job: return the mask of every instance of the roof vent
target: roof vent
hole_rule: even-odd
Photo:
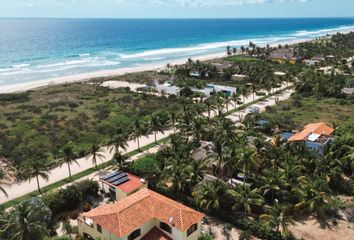
[[[141,178],[140,181],[141,183],[145,183],[145,179]]]
[[[172,215],[169,219],[169,224],[172,224],[173,220],[173,219]]]

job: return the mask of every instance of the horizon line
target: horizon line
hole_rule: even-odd
[[[107,19],[128,20],[199,20],[214,20],[226,20],[231,19],[229,20],[236,19],[234,20],[261,19],[335,19],[333,18],[340,19],[354,19],[354,16],[340,16],[342,17],[334,16],[327,16],[325,17],[239,17],[241,18],[235,17],[201,17],[202,18],[194,17],[186,17],[184,18],[174,17],[168,18],[170,17],[163,17],[159,18],[153,17],[143,17],[145,18],[137,17],[122,17],[124,18],[116,17],[0,17],[0,19]]]

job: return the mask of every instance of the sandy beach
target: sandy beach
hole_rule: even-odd
[[[166,67],[167,63],[174,65],[179,65],[183,64],[188,60],[185,58],[176,60],[162,63],[140,66],[136,67],[120,68],[108,70],[104,70],[79,74],[46,79],[42,80],[32,81],[24,83],[12,84],[8,85],[0,86],[0,93],[7,93],[22,92],[35,89],[41,87],[49,86],[59,84],[64,84],[68,83],[88,81],[94,78],[115,76],[122,75],[130,73],[139,72],[162,69]],[[199,56],[191,56],[192,59],[196,60],[205,61],[225,57],[226,55],[224,51],[219,53]],[[279,42],[269,45],[272,47],[278,46],[280,44],[286,44],[290,45],[312,40],[297,39],[292,41],[283,42]],[[259,46],[266,46],[263,44],[259,44]]]

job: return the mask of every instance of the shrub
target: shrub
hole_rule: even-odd
[[[4,94],[0,94],[0,102],[24,102],[28,100],[30,93],[28,92],[24,92],[22,93],[16,93]]]
[[[88,195],[90,196],[94,196],[94,197],[98,195],[99,187],[99,185],[97,181],[90,179],[87,179],[80,181],[76,183],[78,187],[79,187],[81,192],[84,197]]]
[[[157,165],[156,162],[156,156],[153,154],[149,154],[135,161],[134,162],[132,166],[132,171],[136,174],[140,176],[148,179],[153,177],[158,171]]]

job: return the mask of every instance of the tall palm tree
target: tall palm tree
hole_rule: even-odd
[[[270,213],[260,215],[259,217],[260,221],[265,223],[276,230],[278,232],[280,232],[285,235],[289,234],[288,226],[293,224],[295,223],[292,217],[290,216],[285,215],[285,207],[283,207],[280,203],[276,202],[271,208],[269,212]]]
[[[119,149],[126,150],[127,150],[128,145],[127,142],[127,138],[122,129],[121,128],[117,128],[114,135],[111,138],[109,142],[110,150],[111,153],[112,151],[115,153],[119,152]]]
[[[112,160],[116,163],[119,169],[120,169],[126,166],[126,163],[127,157],[121,154],[122,153],[118,151],[118,152],[115,153]]]
[[[8,238],[10,240],[28,240],[41,239],[44,237],[49,235],[49,231],[47,229],[47,223],[51,218],[51,211],[42,201],[40,202],[34,199],[36,203],[32,204],[31,201],[26,201],[21,203],[17,205],[11,210],[6,218],[1,230]]]
[[[242,147],[241,146],[240,151],[237,157],[237,166],[241,168],[242,168],[243,174],[244,174],[244,178],[243,180],[245,185],[249,172],[251,169],[255,169],[257,166],[258,159],[258,155],[256,151],[253,148],[249,147]]]
[[[34,177],[36,178],[38,191],[41,195],[42,193],[42,192],[40,188],[39,179],[40,176],[43,180],[47,181],[49,180],[49,176],[47,172],[49,171],[49,161],[41,159],[33,159],[28,162],[23,169],[19,170],[22,171],[23,171],[23,173],[26,177],[27,180],[32,181],[30,180]]]
[[[76,159],[76,154],[74,153],[73,146],[72,142],[68,142],[64,147],[62,151],[62,158],[60,161],[60,166],[64,165],[62,164],[67,164],[69,175],[69,179],[72,180],[71,167],[69,166],[73,163],[75,163],[79,165],[78,161]]]
[[[246,102],[246,98],[250,95],[250,91],[248,87],[243,87],[242,89],[241,87],[241,92],[243,99],[243,103],[245,106]]]
[[[192,160],[188,166],[189,168],[189,175],[190,173],[189,180],[191,190],[194,186],[195,186],[200,182],[202,181],[205,175],[206,171],[206,163],[203,161]]]
[[[93,143],[90,148],[89,153],[92,157],[92,162],[95,166],[96,170],[97,168],[98,170],[97,159],[103,160],[102,159],[106,157],[102,154],[103,152],[103,151],[99,145],[95,143]]]
[[[223,136],[219,136],[214,140],[212,148],[212,152],[208,157],[209,161],[214,168],[214,172],[213,170],[214,175],[217,174],[218,174],[220,177],[222,173],[221,171],[224,161],[225,151],[224,153],[225,148],[224,147],[226,142],[225,141],[223,138]]]
[[[236,190],[231,190],[231,194],[234,198],[236,201],[234,208],[236,208],[240,205],[243,207],[244,211],[244,219],[247,220],[248,215],[251,211],[251,206],[254,205],[258,206],[262,204],[264,202],[263,201],[262,197],[258,194],[258,190],[256,188],[251,190],[250,186],[246,185],[239,185]]]
[[[130,137],[130,138],[135,140],[136,142],[137,140],[138,149],[140,152],[140,138],[143,136],[145,131],[144,131],[141,121],[137,120],[136,120],[133,125],[132,130]]]
[[[150,131],[154,133],[154,139],[156,145],[157,143],[157,133],[159,132],[164,133],[164,127],[161,121],[159,116],[157,115],[152,115],[151,118],[149,125],[150,125],[149,130]]]
[[[233,94],[231,97],[231,98],[234,103],[234,109],[238,108],[237,107],[237,103],[238,105],[241,101],[241,99],[239,95],[240,94]]]

